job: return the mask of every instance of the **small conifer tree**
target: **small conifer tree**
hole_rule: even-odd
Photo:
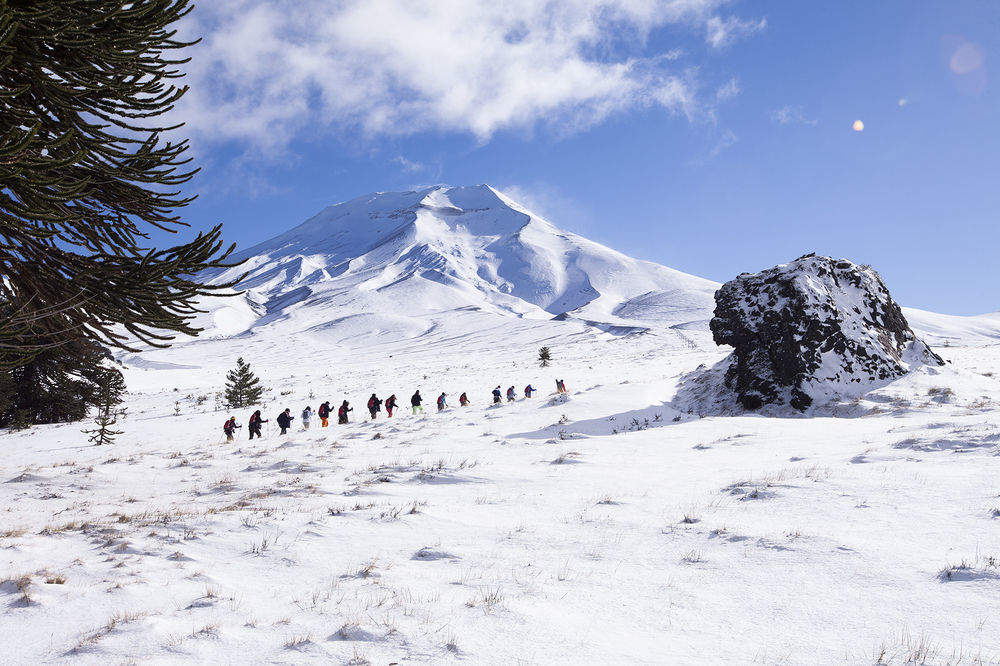
[[[540,367],[548,367],[551,360],[551,355],[549,347],[544,346],[539,349],[538,356],[540,363]]]
[[[224,393],[225,401],[229,408],[240,408],[255,404],[260,401],[263,391],[258,377],[250,370],[250,366],[242,358],[238,358],[236,368],[227,373],[227,382]]]
[[[121,403],[126,390],[125,382],[120,372],[113,368],[104,368],[104,371],[97,375],[94,382],[97,384],[96,399],[98,411],[95,421],[97,428],[83,432],[92,436],[88,439],[96,445],[110,444],[114,443],[114,437],[123,433],[112,428],[116,425],[120,412],[116,409]]]

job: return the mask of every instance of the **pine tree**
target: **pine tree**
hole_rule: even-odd
[[[551,360],[551,355],[549,347],[544,346],[539,349],[538,358],[540,362],[540,367],[548,367]]]
[[[161,250],[143,246],[152,228],[173,232],[186,225],[174,211],[192,201],[177,190],[197,172],[188,167],[187,140],[163,139],[164,133],[178,129],[151,121],[171,109],[188,88],[172,84],[184,59],[170,59],[169,54],[190,44],[176,40],[172,25],[192,9],[186,0],[0,0],[0,325],[0,367],[17,367],[44,350],[61,349],[81,338],[129,350],[133,338],[160,347],[176,333],[195,335],[201,330],[192,324],[198,298],[234,285],[204,285],[192,276],[205,269],[233,266],[226,262],[235,246],[223,249],[220,225],[185,244]]]
[[[250,366],[242,358],[238,358],[236,368],[227,373],[227,383],[224,391],[226,404],[230,408],[240,408],[259,403],[263,390],[259,384],[259,378],[250,370]]]
[[[91,434],[90,441],[97,445],[110,444],[114,443],[114,437],[124,432],[112,429],[117,423],[119,413],[116,408],[121,404],[126,390],[125,382],[121,374],[116,368],[106,368],[98,375],[96,400],[98,411],[95,420],[96,428],[83,433]]]
[[[106,370],[104,364],[110,357],[108,351],[90,340],[82,339],[38,352],[31,360],[16,367],[5,370],[0,385],[6,398],[0,401],[0,427],[14,425],[18,427],[49,423],[76,421],[85,418],[89,409],[97,406],[99,383],[102,375]]]

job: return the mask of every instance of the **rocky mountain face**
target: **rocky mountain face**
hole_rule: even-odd
[[[897,304],[893,300],[878,274],[869,267],[812,254],[754,274],[743,274],[723,285],[715,294],[716,306],[710,326],[716,344],[733,346],[734,350],[724,381],[737,395],[740,403],[745,409],[757,409],[766,404],[785,404],[804,412],[817,398],[842,391],[856,392],[873,383],[902,376],[916,364],[943,365],[943,361],[915,336]]]

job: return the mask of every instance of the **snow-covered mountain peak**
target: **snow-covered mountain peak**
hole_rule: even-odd
[[[386,313],[406,317],[426,317],[428,313],[467,309],[520,318],[579,320],[622,331],[651,326],[706,322],[711,315],[715,283],[628,256],[556,227],[487,184],[461,187],[436,186],[414,191],[373,193],[331,206],[297,226],[236,256],[247,260],[243,266],[211,276],[213,280],[227,280],[246,270],[249,274],[241,286],[249,292],[247,307],[254,311],[235,318],[251,328],[294,319],[293,312],[309,310],[309,322],[355,313]]]

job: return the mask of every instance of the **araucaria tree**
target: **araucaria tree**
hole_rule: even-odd
[[[192,322],[198,298],[234,285],[204,285],[192,276],[205,269],[225,267],[234,247],[223,248],[220,225],[185,244],[163,249],[144,247],[152,228],[174,232],[185,224],[174,211],[192,201],[177,190],[195,174],[184,155],[188,142],[164,137],[178,129],[151,120],[171,109],[187,89],[173,84],[185,59],[170,59],[169,54],[190,44],[176,40],[172,24],[192,9],[186,0],[0,0],[0,367],[16,368],[45,350],[59,350],[85,339],[129,350],[133,339],[161,347],[177,333],[198,334]]]
[[[35,354],[30,360],[10,369],[0,369],[0,426],[28,427],[35,424],[77,421],[85,418],[89,409],[99,405],[101,380],[108,369],[104,366],[110,357],[109,352],[96,343],[86,338],[67,342],[59,347],[45,349]]]
[[[114,437],[123,432],[114,430],[118,416],[117,407],[122,403],[126,388],[124,380],[121,374],[115,367],[103,367],[96,378],[97,390],[96,394],[97,414],[95,419],[96,429],[83,432],[92,436],[88,439],[96,445],[110,444],[114,442]]]
[[[540,367],[548,367],[551,360],[551,355],[549,347],[544,346],[539,349],[538,358],[540,362]]]
[[[249,365],[242,358],[238,358],[236,368],[227,373],[227,382],[224,393],[227,406],[231,408],[240,408],[259,403],[263,390],[259,384],[259,380],[250,369]]]

